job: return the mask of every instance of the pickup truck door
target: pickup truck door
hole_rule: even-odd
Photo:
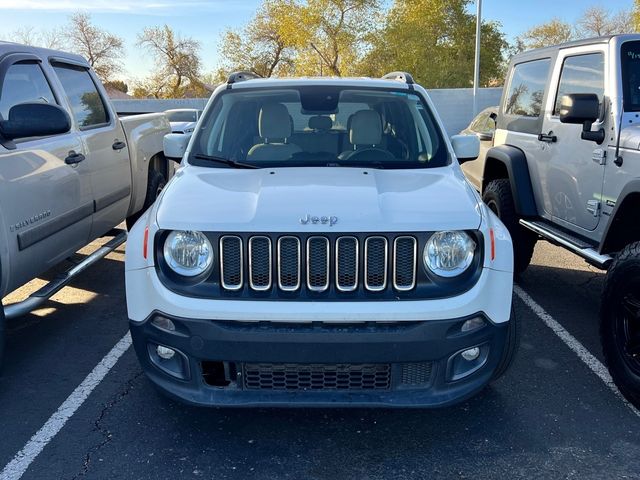
[[[73,129],[69,132],[48,137],[16,139],[12,142],[2,141],[0,148],[0,205],[3,215],[4,225],[0,226],[6,232],[7,244],[5,252],[9,265],[8,283],[5,287],[5,292],[9,292],[53,266],[86,244],[91,226],[93,207],[93,197],[87,169],[80,163],[71,163],[83,153],[82,143],[77,133]],[[40,59],[32,54],[9,54],[0,63],[0,117],[6,118],[11,107],[20,103],[41,101],[66,107],[60,96],[54,92],[51,76],[46,74]]]
[[[105,95],[93,73],[85,66],[72,64],[65,60],[53,59],[52,65],[70,104],[73,118],[86,151],[84,162],[91,172],[91,181],[95,204],[95,210],[90,238],[93,239],[101,236],[124,220],[128,211],[131,195],[131,166],[124,132],[115,112],[111,108],[109,102],[105,101]]]
[[[595,142],[581,139],[582,125],[560,123],[559,112],[562,95],[576,93],[593,93],[599,95],[602,107],[604,103],[606,57],[604,47],[592,45],[560,51],[552,77],[540,142],[546,142],[548,159],[546,176],[547,182],[546,189],[550,197],[553,221],[579,233],[580,230],[591,231],[597,227],[600,217],[600,204],[604,178],[604,164],[606,160],[606,143],[599,145]],[[601,120],[593,124],[593,131],[603,128],[607,131],[605,108],[601,107]]]

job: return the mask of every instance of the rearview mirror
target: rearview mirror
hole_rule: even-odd
[[[182,160],[192,134],[177,134],[171,133],[164,136],[163,143],[164,156],[169,159],[178,162]]]
[[[71,128],[71,124],[69,116],[65,110],[58,106],[45,103],[23,103],[14,106],[9,110],[8,119],[0,122],[0,132],[3,137],[8,140],[19,138],[36,137],[60,134],[68,132]]]
[[[479,156],[480,150],[480,141],[477,135],[455,135],[451,137],[451,141],[454,152],[460,164],[469,161],[474,160]]]
[[[600,117],[600,102],[597,94],[571,94],[562,96],[559,114],[561,123],[574,124],[583,124],[581,136],[583,140],[593,141],[601,145],[605,138],[604,128],[594,132],[591,131],[593,123]]]

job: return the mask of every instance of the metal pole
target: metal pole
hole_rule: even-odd
[[[476,0],[477,9],[476,30],[475,55],[474,80],[473,85],[473,116],[477,115],[478,111],[478,92],[480,77],[480,50],[481,30],[482,8],[482,0]]]

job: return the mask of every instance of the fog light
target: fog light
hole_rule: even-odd
[[[465,332],[464,333],[472,331],[481,328],[485,325],[485,321],[480,317],[474,317],[464,322],[464,323],[461,328],[461,332]]]
[[[480,349],[477,347],[473,347],[475,348],[468,349],[462,352],[461,355],[463,359],[470,362],[475,360],[479,357],[480,353]]]
[[[169,331],[170,332],[174,332],[176,329],[174,323],[169,319],[165,317],[158,316],[153,319],[152,322],[153,325],[163,330]]]
[[[169,360],[173,358],[175,354],[174,350],[170,348],[158,345],[156,349],[156,352],[159,357],[165,360]]]

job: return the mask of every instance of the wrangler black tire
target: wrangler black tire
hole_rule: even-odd
[[[506,343],[502,356],[493,376],[492,381],[497,380],[505,374],[511,366],[519,348],[521,332],[520,320],[516,315],[512,305],[511,313],[511,317],[509,321]]]
[[[126,219],[126,225],[128,230],[130,230],[136,222],[156,200],[162,190],[166,185],[166,180],[163,174],[155,170],[151,169],[149,172],[146,195],[144,204],[140,211],[135,213]]]
[[[523,227],[519,223],[519,217],[516,212],[513,196],[509,179],[497,179],[488,183],[483,192],[482,198],[485,203],[501,220],[505,225],[512,237],[514,253],[514,273],[518,275],[525,271],[530,263],[534,249],[537,240],[537,236]]]
[[[602,347],[607,366],[613,380],[625,398],[636,406],[640,408],[640,242],[635,242],[625,247],[615,258],[606,275],[604,287],[602,295],[600,313],[600,334]]]

